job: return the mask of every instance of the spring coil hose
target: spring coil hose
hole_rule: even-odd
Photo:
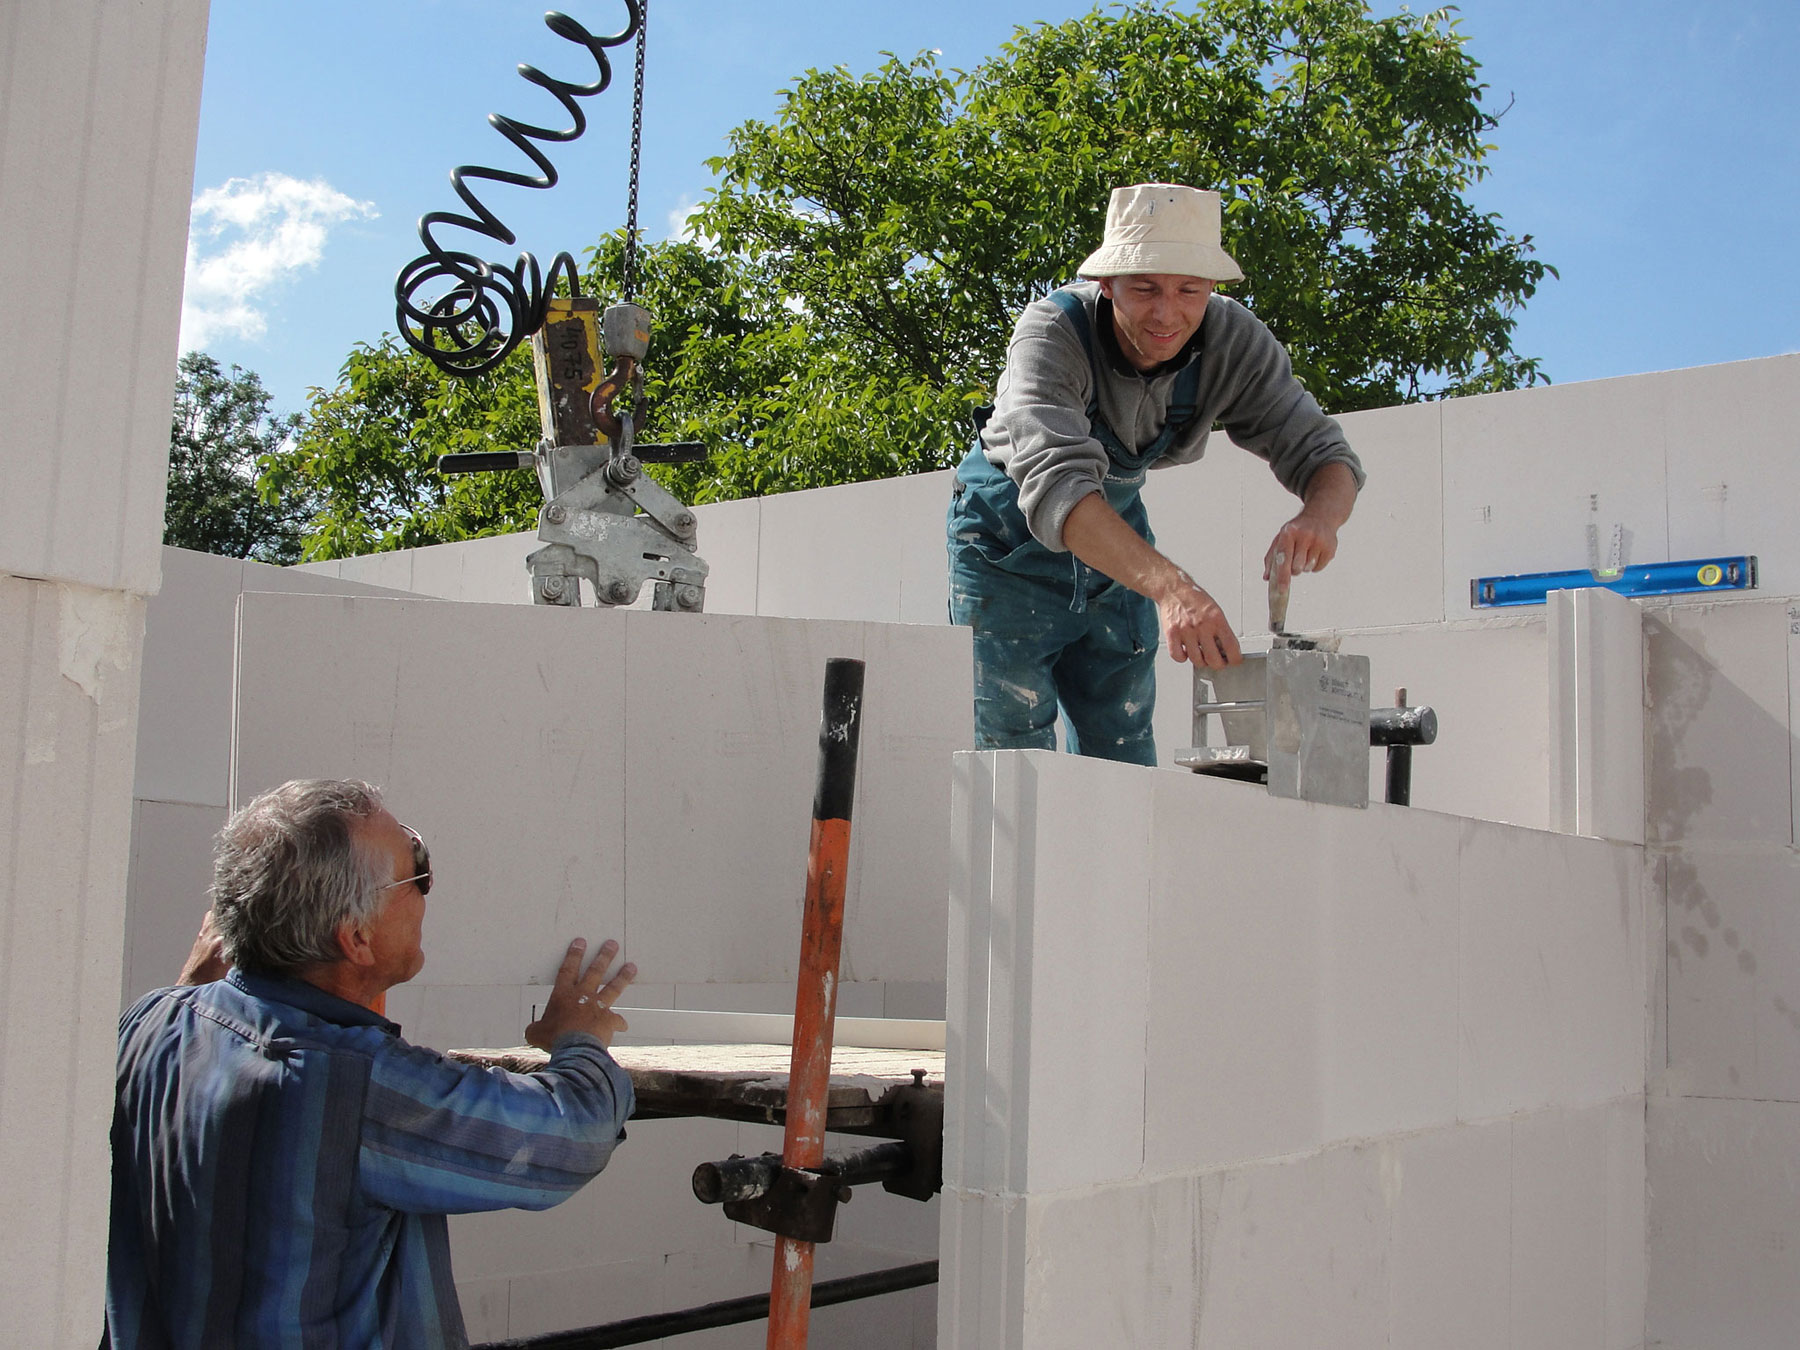
[[[437,210],[419,218],[419,238],[427,251],[401,269],[395,284],[398,326],[405,342],[448,374],[467,377],[480,374],[499,364],[520,342],[540,328],[559,276],[568,279],[571,294],[580,294],[576,262],[566,250],[551,260],[547,287],[535,256],[523,251],[512,266],[486,261],[472,253],[445,249],[433,234],[439,225],[465,229],[511,247],[516,235],[477,196],[467,180],[476,179],[546,190],[558,182],[557,168],[534,141],[572,142],[586,130],[586,116],[577,101],[608,89],[613,75],[607,52],[640,34],[643,16],[641,0],[623,0],[627,10],[626,28],[611,36],[595,36],[571,16],[551,10],[543,20],[556,35],[585,46],[596,61],[598,77],[587,85],[558,80],[525,63],[518,66],[520,76],[554,95],[573,121],[568,129],[550,129],[492,113],[487,121],[536,165],[539,175],[466,164],[451,170],[452,186],[472,215]],[[432,299],[424,298],[448,281],[449,289]]]

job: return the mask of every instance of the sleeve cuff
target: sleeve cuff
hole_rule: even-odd
[[[1103,491],[1099,483],[1083,475],[1069,474],[1056,483],[1037,506],[1032,520],[1028,521],[1034,535],[1045,547],[1054,552],[1065,553],[1069,550],[1063,538],[1064,526],[1069,515],[1084,498]]]

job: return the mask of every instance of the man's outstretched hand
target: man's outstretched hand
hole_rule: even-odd
[[[634,963],[623,963],[611,980],[601,983],[619,951],[619,944],[611,938],[602,943],[594,959],[583,972],[581,963],[587,947],[584,938],[571,941],[560,967],[542,1016],[526,1028],[527,1043],[549,1051],[560,1036],[573,1032],[584,1032],[608,1047],[616,1034],[629,1028],[624,1018],[611,1010],[612,1006],[638,974]]]

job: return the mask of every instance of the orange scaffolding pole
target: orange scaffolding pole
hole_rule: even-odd
[[[835,657],[827,662],[818,773],[807,869],[801,950],[785,1121],[783,1164],[789,1169],[816,1169],[823,1162],[852,805],[859,740],[864,662]],[[808,1342],[815,1244],[778,1235],[771,1284],[767,1350],[804,1350]]]

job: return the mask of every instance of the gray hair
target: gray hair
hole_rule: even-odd
[[[280,975],[344,957],[335,937],[342,922],[364,923],[378,911],[386,861],[361,843],[356,826],[382,809],[379,791],[362,781],[294,780],[260,795],[231,816],[218,839],[211,892],[214,920],[228,962],[248,972]]]

